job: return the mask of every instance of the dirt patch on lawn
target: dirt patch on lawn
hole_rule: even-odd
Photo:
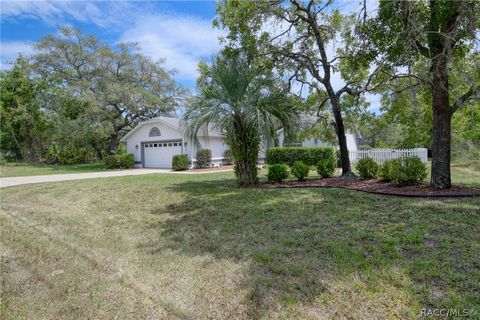
[[[480,189],[470,187],[458,186],[452,186],[452,189],[440,190],[431,188],[425,183],[413,186],[402,187],[392,183],[374,179],[370,180],[351,180],[340,177],[334,177],[323,179],[311,179],[303,181],[291,181],[280,183],[274,183],[270,182],[262,184],[261,187],[266,188],[290,188],[313,187],[336,188],[341,188],[378,194],[389,195],[412,197],[465,197],[480,196]]]

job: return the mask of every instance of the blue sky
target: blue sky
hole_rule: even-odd
[[[57,25],[78,27],[85,32],[93,33],[103,41],[114,45],[120,42],[137,42],[141,48],[143,53],[155,60],[165,59],[165,68],[176,70],[175,79],[187,88],[194,89],[198,62],[203,58],[207,58],[220,50],[221,46],[218,39],[224,32],[213,28],[212,23],[215,13],[215,1],[81,1],[77,0],[63,1],[8,1],[0,0],[1,18],[0,68],[3,70],[9,67],[8,63],[14,60],[20,51],[28,55],[32,53],[31,45],[45,35],[57,32]],[[367,95],[367,100],[371,101],[371,110],[378,111],[379,103],[378,96]],[[335,87],[340,88],[344,83],[337,73],[333,79]],[[353,4],[349,1],[339,1],[337,5],[345,10]]]
[[[177,71],[175,79],[187,87],[193,88],[197,74],[196,68],[199,60],[210,56],[220,49],[218,38],[221,34],[221,30],[213,29],[212,22],[215,12],[215,1],[180,1],[158,2],[137,1],[133,2],[121,1],[6,1],[1,0],[1,69],[7,69],[9,62],[15,59],[19,52],[30,54],[32,50],[30,45],[45,35],[56,32],[58,24],[78,27],[85,32],[96,34],[102,41],[115,45],[120,42],[138,42],[144,53],[155,60],[164,58],[166,67]]]

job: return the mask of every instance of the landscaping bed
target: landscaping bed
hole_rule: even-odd
[[[405,187],[396,185],[396,184],[375,179],[369,180],[349,180],[342,177],[333,177],[322,179],[310,179],[302,181],[289,181],[281,183],[268,182],[261,185],[265,188],[290,188],[313,187],[336,188],[341,188],[378,194],[412,197],[463,197],[480,196],[480,189],[463,186],[454,186],[450,189],[440,190],[430,188],[428,184],[422,183],[418,185]]]

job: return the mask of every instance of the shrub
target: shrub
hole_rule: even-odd
[[[331,157],[321,159],[317,164],[317,171],[319,175],[323,178],[329,177],[333,174],[335,170],[336,160],[333,155],[333,152]]]
[[[371,158],[363,158],[358,161],[356,165],[356,168],[360,176],[364,179],[371,179],[376,177],[378,169],[378,164]]]
[[[427,175],[426,166],[421,160],[421,159],[415,156],[416,157],[410,157],[386,161],[380,170],[380,175],[384,180],[393,182],[400,185],[407,186],[413,185],[417,184],[425,179]]]
[[[287,165],[283,164],[273,164],[268,167],[268,172],[267,176],[269,181],[273,181],[280,182],[285,179],[288,178],[289,174],[289,169]]]
[[[116,155],[108,155],[104,157],[104,164],[107,169],[126,168],[130,168],[134,167],[135,162],[134,155],[132,154],[126,154],[120,155],[114,154]]]
[[[301,181],[305,179],[304,178],[308,176],[310,169],[311,168],[307,165],[302,162],[304,161],[295,161],[291,169],[291,173],[299,180]]]
[[[135,159],[133,154],[122,154],[117,156],[120,158],[120,167],[123,168],[133,168],[135,164]]]
[[[318,162],[322,159],[330,158],[334,158],[334,149],[330,147],[275,147],[267,149],[266,158],[266,162],[269,164],[286,164],[292,166],[295,161],[303,161],[304,164],[311,166],[316,166]]]
[[[226,149],[223,154],[223,163],[227,165],[230,165],[234,163],[234,161],[232,153],[230,149]]]
[[[196,167],[201,168],[206,168],[210,166],[212,158],[210,149],[199,149],[196,153]]]
[[[118,155],[108,155],[104,157],[103,161],[106,168],[109,169],[121,168],[121,163],[120,156]]]
[[[408,186],[417,184],[425,179],[427,175],[426,167],[419,157],[413,156],[415,157],[411,157],[403,158],[401,162],[402,164],[400,169],[395,176],[394,182],[398,184]]]
[[[395,174],[400,170],[401,164],[401,160],[399,159],[393,159],[385,161],[383,165],[381,165],[378,171],[378,175],[385,181],[393,181],[395,178]]]
[[[172,158],[172,167],[174,171],[180,171],[188,169],[188,156],[185,154],[177,154],[179,155],[174,155]]]

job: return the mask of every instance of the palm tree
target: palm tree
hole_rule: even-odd
[[[240,185],[250,185],[258,182],[257,169],[258,155],[261,143],[270,143],[277,128],[281,126],[288,132],[297,124],[298,116],[283,89],[283,83],[270,72],[249,63],[241,55],[229,56],[217,55],[209,66],[204,60],[199,65],[200,77],[197,82],[199,92],[191,106],[183,116],[187,123],[187,132],[190,138],[195,141],[198,131],[207,126],[211,126],[224,133],[226,141],[230,148],[235,161],[235,174]]]

